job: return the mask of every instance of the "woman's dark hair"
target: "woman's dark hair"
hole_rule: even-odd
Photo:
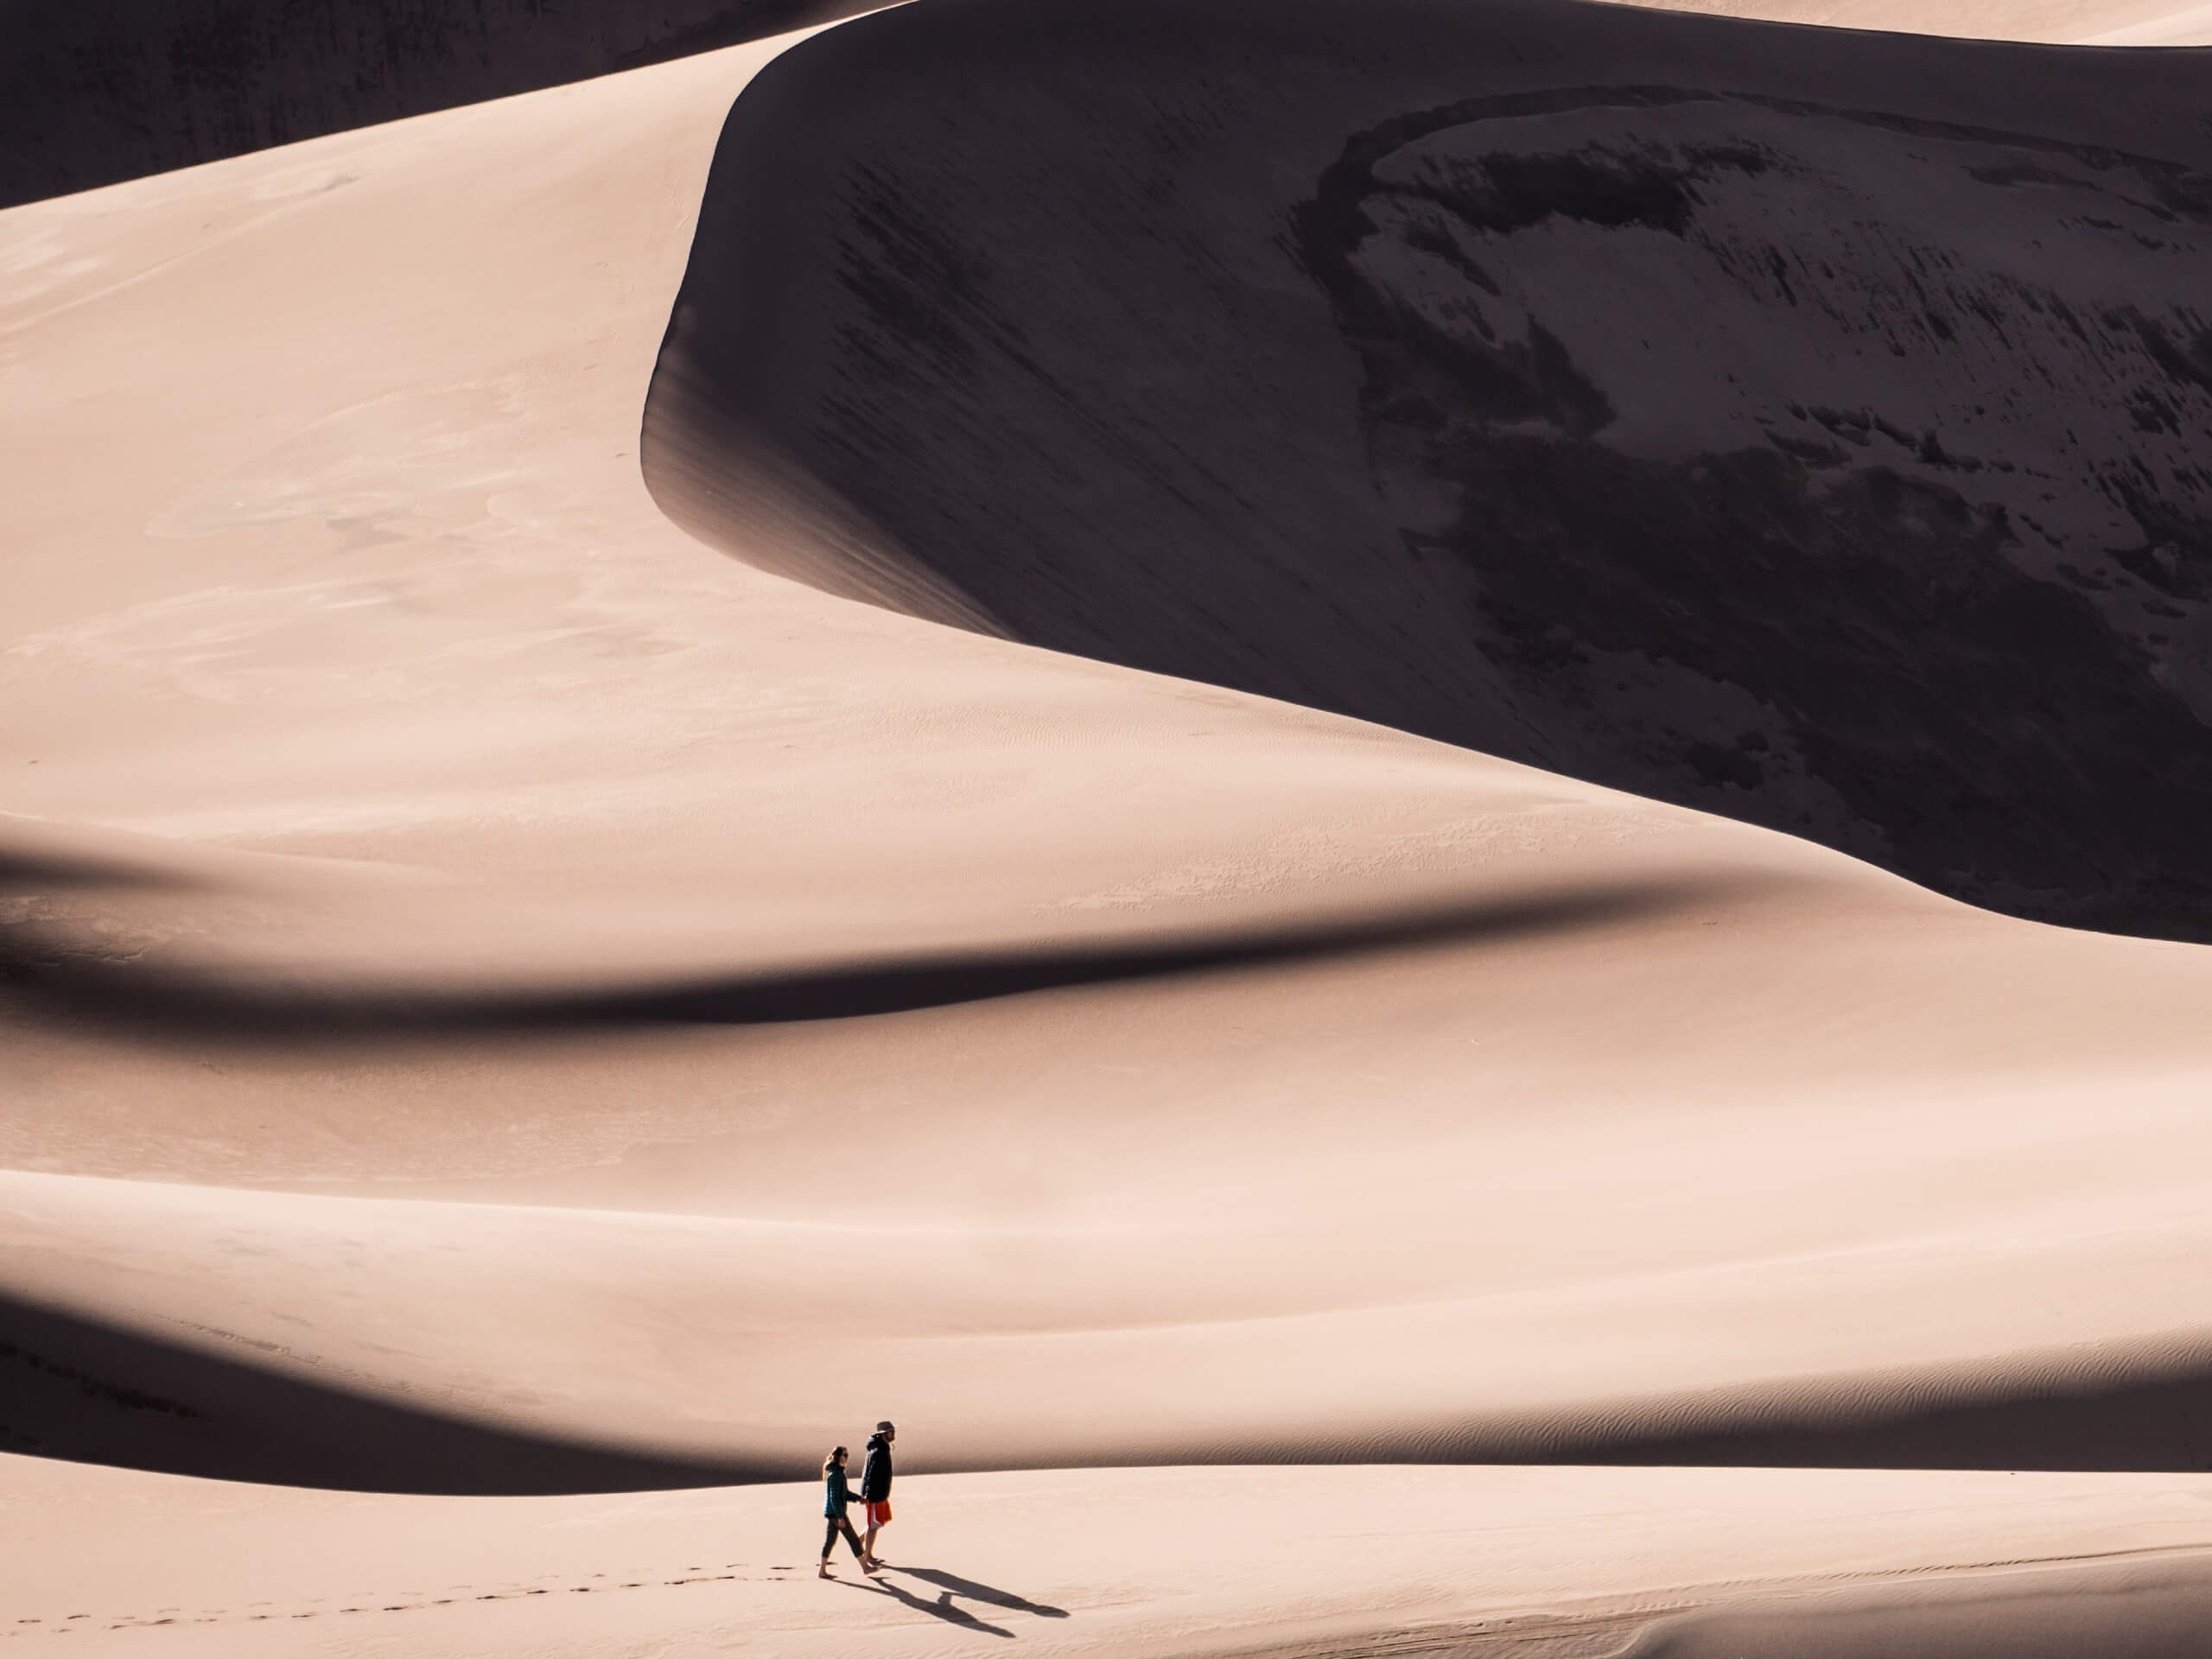
[[[848,1456],[848,1448],[842,1446],[835,1446],[823,1464],[822,1472],[825,1478],[839,1460]]]

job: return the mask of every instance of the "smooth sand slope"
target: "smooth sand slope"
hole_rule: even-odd
[[[2197,7],[2169,12],[2163,8],[2138,23],[2105,29],[2083,38],[2091,44],[2133,47],[2200,46],[2212,41],[2212,8]]]
[[[2199,1542],[2203,1482],[2188,1475],[1110,1469],[1131,1462],[1579,1456],[2200,1469],[2206,961],[2196,948],[2059,931],[1975,912],[1817,847],[1323,714],[940,629],[760,575],[678,533],[639,481],[635,425],[721,118],[766,48],[721,54],[0,215],[10,630],[0,649],[0,909],[8,954],[0,1124],[0,1415],[13,1448],[266,1481],[424,1491],[516,1492],[803,1475],[830,1440],[898,1415],[911,1471],[1084,1465],[1077,1472],[914,1481],[901,1596],[765,1581],[708,1613],[494,1610],[429,1612],[449,1651],[803,1651],[1004,1643],[944,1612],[1096,1652],[1281,1647],[1310,1615],[1344,1652],[1398,1629],[1574,1604],[1679,1607],[1668,1588],[2029,1560]],[[691,1575],[806,1559],[812,1503],[798,1488],[643,1499],[399,1500],[12,1459],[3,1607],[16,1620],[113,1611],[112,1643],[304,1651],[302,1637],[151,1622],[384,1593],[394,1620],[458,1582]],[[1525,1536],[1526,1577],[1428,1548],[1432,1529]],[[2093,1591],[2105,1654],[2173,1599]],[[718,1554],[688,1549],[698,1516],[749,1541]]]
[[[2200,275],[2212,243],[2212,159],[2201,120],[2212,59],[1813,31],[1558,0],[1093,3],[969,0],[882,14],[789,54],[734,112],[647,414],[645,475],[666,508],[707,538],[833,589],[1050,646],[1332,708],[1613,785],[1807,835],[1963,899],[2036,918],[2173,938],[2212,936],[2212,486],[2201,439],[2212,418],[2212,334]],[[770,494],[785,479],[800,524],[826,513],[837,531],[762,550]]]
[[[588,1498],[423,1499],[275,1490],[0,1458],[0,1539],[53,1565],[10,1603],[0,1646],[21,1654],[575,1656],[1064,1654],[1352,1656],[1465,1654],[1519,1659],[1641,1658],[1860,1659],[1907,1651],[1920,1659],[2188,1659],[2209,1611],[2202,1531],[2208,1490],[2162,1478],[1735,1471],[1290,1469],[1137,1470],[932,1477],[910,1481],[893,1569],[876,1583],[815,1579],[808,1535],[793,1527],[813,1491],[789,1486]]]

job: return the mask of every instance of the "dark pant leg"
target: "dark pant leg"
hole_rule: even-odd
[[[855,1560],[862,1559],[862,1548],[857,1534],[848,1518],[840,1516],[829,1519],[822,1554],[824,1560],[829,1557],[841,1532],[850,1548]]]

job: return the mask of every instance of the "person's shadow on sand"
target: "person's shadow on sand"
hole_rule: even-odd
[[[965,1629],[1012,1639],[1014,1632],[984,1621],[953,1601],[957,1594],[998,1606],[1047,1618],[1063,1618],[1070,1616],[1065,1610],[1040,1605],[947,1572],[927,1568],[887,1567],[884,1575],[859,1581],[839,1579],[836,1582],[888,1595],[911,1607]],[[939,1593],[934,1599],[925,1599],[891,1580],[889,1573],[901,1573],[938,1586]]]
[[[1011,1639],[1014,1632],[985,1622],[953,1603],[950,1591],[941,1592],[937,1600],[926,1600],[880,1576],[858,1581],[839,1578],[832,1581],[851,1587],[861,1588],[894,1598],[908,1606],[963,1628]]]
[[[1034,1603],[1011,1592],[1003,1591],[941,1569],[902,1567],[892,1569],[938,1586],[946,1592],[1008,1610],[1050,1618],[1065,1618],[1071,1616],[1065,1609]]]

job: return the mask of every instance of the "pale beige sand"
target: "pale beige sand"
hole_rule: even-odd
[[[2163,5],[2139,21],[2110,28],[2100,27],[2098,32],[2075,36],[2084,43],[2109,46],[2152,47],[2180,47],[2212,45],[2212,7],[2190,7],[2172,11]],[[2100,25],[2111,20],[2100,18]]]
[[[2202,7],[2177,8],[2171,0],[1952,0],[1940,8],[1914,4],[1909,0],[1675,0],[1669,8],[1844,29],[1878,29],[1985,39],[2046,42],[2183,46],[2212,44],[2212,16]]]
[[[1809,1414],[1907,1416],[1947,1397],[2088,1395],[2087,1417],[1999,1420],[1964,1456],[2191,1465],[2192,1388],[2101,1412],[2096,1397],[2196,1374],[2207,1221],[2202,953],[1996,921],[1805,845],[1319,715],[938,631],[748,573],[668,527],[637,480],[634,423],[718,121],[764,47],[342,137],[0,215],[10,608],[0,657],[0,909],[13,965],[0,1052],[0,1280],[76,1357],[12,1382],[41,1415],[8,1427],[57,1451],[223,1465],[243,1424],[305,1478],[428,1484],[454,1458],[409,1413],[788,1476],[884,1412],[907,1420],[912,1469],[1207,1457],[1468,1456],[1592,1447]],[[950,1479],[964,1519],[927,1532],[938,1484],[916,1481],[897,1553],[1076,1615],[1020,1637],[1170,1651],[1277,1642],[1284,1620],[1433,1622],[1718,1583],[2196,1542],[2203,1495],[2170,1478],[1206,1470]],[[118,1613],[307,1600],[731,1560],[804,1562],[816,1535],[809,1491],[594,1501],[356,1499],[11,1460],[4,1611],[77,1592]],[[751,1631],[777,1652],[849,1643],[937,1645],[950,1626],[895,1600],[820,1618],[787,1586],[730,1583],[716,1611],[690,1612],[438,1612],[448,1651],[710,1652]],[[1526,1545],[1526,1575],[1476,1578],[1406,1541],[1491,1507]],[[332,1465],[335,1390],[393,1411]],[[461,1473],[493,1491],[544,1452],[528,1440]],[[220,1625],[202,1651],[315,1650]]]
[[[267,1490],[11,1459],[0,1461],[0,1540],[12,1565],[30,1554],[50,1564],[12,1595],[0,1643],[13,1651],[138,1655],[622,1655],[976,1653],[1370,1656],[1435,1652],[1572,1659],[1622,1653],[1709,1654],[1704,1619],[1805,1618],[1881,1635],[1888,1620],[1960,1597],[1976,1599],[1982,1630],[2010,1639],[1916,1647],[1923,1659],[2042,1659],[2018,1629],[2070,1595],[2108,1601],[2095,1646],[2054,1652],[2144,1659],[2191,1651],[2160,1643],[2178,1616],[2202,1618],[2205,1482],[2158,1477],[1898,1474],[1840,1471],[1215,1468],[933,1477],[908,1481],[884,1548],[893,1567],[875,1590],[844,1560],[832,1585],[814,1577],[810,1486],[584,1498],[423,1499]]]

